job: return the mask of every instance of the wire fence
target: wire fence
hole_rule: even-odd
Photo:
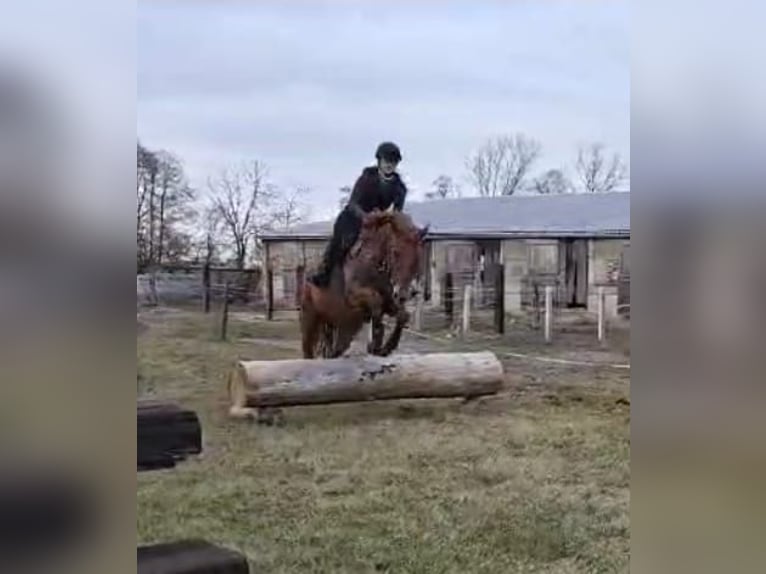
[[[556,332],[565,329],[573,330],[578,326],[586,328],[592,327],[597,340],[604,341],[608,325],[618,322],[623,323],[629,319],[629,303],[618,304],[618,294],[606,286],[597,286],[581,300],[567,298],[565,289],[556,284],[531,284],[520,289],[496,289],[484,286],[477,288],[475,284],[470,284],[441,290],[440,295],[441,304],[436,308],[416,304],[413,324],[426,330],[441,322],[443,327],[458,334],[477,333],[504,334],[510,323],[541,331],[546,342],[552,341]]]
[[[543,341],[549,344],[567,333],[590,333],[595,341],[604,342],[611,328],[618,323],[622,329],[630,318],[630,303],[620,299],[615,285],[591,286],[582,294],[552,277],[527,277],[513,288],[506,287],[503,266],[498,267],[487,282],[485,277],[464,273],[446,273],[439,285],[420,287],[418,296],[407,304],[410,315],[409,330],[416,333],[446,333],[451,337],[485,335],[495,337],[504,335],[509,331],[530,330],[539,332]],[[298,317],[302,278],[295,278],[293,289],[285,289],[284,280],[276,296],[274,272],[255,273],[251,270],[211,269],[205,270],[196,268],[191,271],[156,272],[138,277],[138,305],[196,307],[206,312],[232,308],[249,311],[269,319]],[[225,324],[221,335],[225,339]]]
[[[209,303],[222,303],[227,284],[230,303],[258,306],[265,308],[265,300],[262,277],[252,270],[212,270],[206,281],[204,270],[193,269],[180,271],[147,273],[137,276],[137,302],[139,306],[176,305],[193,305],[204,301],[207,295]]]

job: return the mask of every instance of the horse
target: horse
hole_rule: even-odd
[[[333,269],[329,286],[321,288],[308,281],[304,283],[301,296],[300,317],[303,357],[309,359],[314,359],[319,343],[322,356],[328,358],[340,357],[347,349],[362,327],[368,322],[372,322],[372,339],[367,349],[370,354],[386,356],[395,350],[409,317],[404,304],[415,295],[411,285],[419,277],[428,227],[418,228],[407,213],[396,212],[373,212],[365,216],[359,235],[342,266]],[[396,318],[395,328],[384,345],[384,314]]]

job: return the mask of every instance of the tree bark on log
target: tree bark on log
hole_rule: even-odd
[[[496,356],[490,352],[440,353],[413,355],[398,355],[387,357],[367,356],[320,360],[301,359],[270,361],[240,361],[229,377],[230,414],[234,417],[252,417],[256,408],[415,398],[473,397],[498,393],[503,384],[503,368]]]

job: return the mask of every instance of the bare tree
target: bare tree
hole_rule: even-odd
[[[139,269],[143,269],[155,263],[156,191],[157,178],[159,170],[159,164],[156,153],[145,148],[139,143],[137,149],[137,231],[138,265]]]
[[[572,184],[561,169],[549,169],[535,179],[532,184],[530,189],[539,194],[562,194],[572,192]]]
[[[437,177],[432,183],[433,188],[425,194],[426,199],[442,199],[460,197],[460,191],[458,187],[450,176],[442,174]]]
[[[193,260],[196,262],[204,261],[208,264],[221,262],[217,259],[217,252],[216,247],[222,242],[221,238],[222,232],[221,218],[217,209],[210,202],[197,220],[197,224],[194,230],[194,237],[192,241],[193,251]]]
[[[235,263],[238,268],[244,268],[248,253],[248,247],[251,241],[255,241],[262,230],[268,223],[269,207],[274,195],[273,187],[266,182],[267,169],[263,163],[255,160],[232,169],[224,169],[216,179],[209,179],[208,184],[212,208],[220,218],[223,235],[229,241],[234,253]]]
[[[190,237],[186,234],[175,228],[174,224],[181,221],[190,221],[196,216],[190,204],[195,195],[191,187],[187,183],[181,162],[176,156],[165,151],[161,151],[157,153],[158,167],[158,198],[159,204],[156,258],[157,263],[162,264],[164,256],[170,259],[178,259],[190,250]]]
[[[162,264],[165,260],[178,260],[188,255],[192,245],[191,233],[182,229],[183,224],[191,224],[196,216],[191,206],[195,194],[186,180],[181,160],[169,152],[148,150],[138,142],[137,147],[137,212],[136,219],[137,241],[137,267],[139,271]]]
[[[156,155],[138,142],[137,147],[137,216],[136,220],[137,232],[137,265],[140,272],[151,262],[150,241],[145,230],[146,224],[146,219],[150,214],[149,204],[153,202],[158,165]]]
[[[481,196],[490,196],[511,195],[521,187],[530,168],[541,152],[541,146],[537,141],[522,134],[517,134],[510,136],[503,136],[487,140],[477,152],[468,158],[466,163],[471,181]]]
[[[137,147],[137,176],[136,180],[137,188],[137,235],[140,235],[141,224],[145,209],[148,192],[148,187],[147,183],[149,167],[153,160],[153,154],[138,142]]]
[[[303,220],[306,215],[306,205],[304,202],[306,196],[310,194],[310,188],[303,186],[299,186],[291,190],[278,193],[274,206],[271,212],[272,223],[272,227],[284,230],[289,229]]]
[[[627,173],[627,169],[618,153],[614,153],[608,161],[605,156],[605,149],[603,144],[595,143],[588,146],[581,146],[578,151],[578,157],[576,167],[583,190],[590,193],[601,193],[611,191],[622,183]]]

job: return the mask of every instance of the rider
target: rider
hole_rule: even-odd
[[[325,251],[319,271],[311,278],[314,284],[321,287],[328,286],[333,268],[342,264],[348,251],[357,239],[364,215],[375,210],[386,210],[390,207],[399,212],[404,206],[407,190],[396,169],[402,158],[401,153],[397,145],[391,142],[384,142],[379,145],[375,154],[377,165],[364,168],[354,186],[348,202],[336,219],[333,230],[333,235]]]

